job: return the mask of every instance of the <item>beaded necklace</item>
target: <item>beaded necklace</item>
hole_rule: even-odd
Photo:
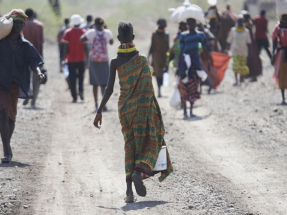
[[[236,27],[236,31],[239,33],[241,33],[245,31],[245,27]]]
[[[134,55],[134,54],[138,53],[138,52],[134,43],[132,42],[128,43],[122,43],[118,48],[118,53],[117,51],[118,56],[122,56],[125,57]]]

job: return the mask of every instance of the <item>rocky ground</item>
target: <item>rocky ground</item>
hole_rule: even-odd
[[[168,103],[172,90],[172,85],[163,89],[164,97],[159,99],[167,132],[166,139],[175,171],[166,181],[159,183],[156,177],[145,181],[149,194],[144,198],[138,197],[136,204],[124,204],[125,190],[124,159],[124,144],[117,113],[117,101],[119,94],[119,88],[117,83],[115,92],[108,104],[109,111],[103,115],[103,125],[101,130],[97,130],[93,127],[94,109],[91,86],[88,85],[88,74],[86,78],[85,93],[85,101],[73,105],[62,74],[58,73],[57,46],[46,42],[45,53],[46,66],[49,72],[49,80],[46,86],[42,86],[36,110],[24,107],[19,100],[16,129],[12,142],[14,153],[14,161],[8,165],[0,164],[0,214],[48,215],[105,214],[176,214],[212,215],[267,214],[287,214],[286,168],[287,158],[286,134],[287,116],[287,107],[279,105],[281,99],[279,91],[271,79],[273,70],[264,54],[264,75],[255,83],[247,83],[245,87],[233,87],[234,78],[230,67],[227,71],[226,76],[221,86],[209,96],[204,89],[202,99],[196,103],[194,112],[198,117],[192,120],[183,120],[182,110],[176,110],[170,107]],[[148,51],[144,41],[138,49]]]

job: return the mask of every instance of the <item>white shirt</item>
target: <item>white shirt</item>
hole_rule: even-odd
[[[93,43],[94,37],[95,37],[98,30],[94,29],[89,29],[85,34],[85,35],[91,44]],[[109,43],[111,39],[112,40],[113,39],[113,35],[111,31],[107,29],[105,29],[103,30],[104,34],[104,35],[106,39],[107,43]]]
[[[243,56],[248,56],[248,44],[251,44],[251,39],[250,34],[248,29],[244,29],[246,30],[243,32],[238,32],[236,31],[236,27],[233,27],[230,32],[228,37],[227,40],[228,43],[231,44],[231,49],[232,55]]]

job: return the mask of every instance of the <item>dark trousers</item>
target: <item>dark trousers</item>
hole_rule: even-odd
[[[77,79],[78,77],[79,92],[82,93],[84,92],[84,87],[83,87],[85,68],[85,62],[83,61],[81,62],[70,62],[68,63],[69,75],[70,89],[73,100],[77,100],[77,91],[76,87],[77,83]]]
[[[265,49],[270,59],[272,58],[272,56],[271,52],[269,48],[270,47],[269,42],[269,40],[267,39],[256,39],[257,49],[258,47],[258,53],[260,54],[263,47]]]

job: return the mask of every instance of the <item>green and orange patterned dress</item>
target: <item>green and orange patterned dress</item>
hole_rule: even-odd
[[[152,83],[152,75],[153,71],[149,65],[146,57],[139,54],[137,54],[126,63],[121,66],[117,69],[119,77],[120,91],[121,91],[118,104],[118,111],[123,134],[125,142],[125,162],[126,180],[130,182],[132,173],[136,170],[141,172],[143,179],[153,175],[158,172],[152,171],[156,163],[159,152],[162,146],[166,145],[164,138],[165,131],[160,109],[157,100],[156,100]],[[159,177],[159,181],[163,181],[173,170],[173,168],[167,151],[168,164],[167,162],[167,170],[161,172],[161,176]]]

